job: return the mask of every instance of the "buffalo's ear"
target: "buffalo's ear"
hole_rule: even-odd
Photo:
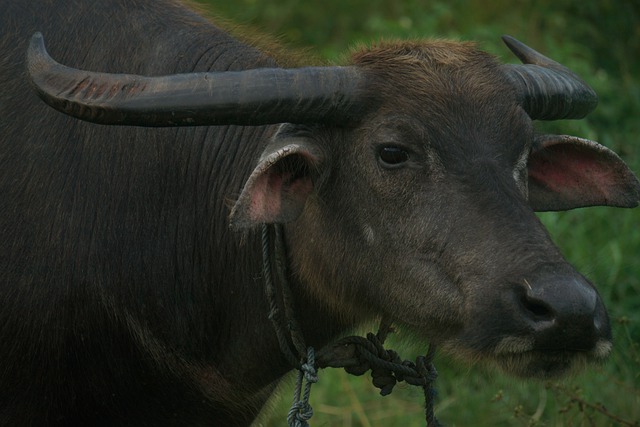
[[[308,197],[314,189],[314,178],[317,174],[324,156],[314,140],[307,136],[294,136],[280,137],[276,135],[263,153],[257,165],[251,174],[230,214],[230,221],[232,229],[243,229],[266,223],[286,223],[295,220],[301,213]]]
[[[581,207],[602,205],[622,207],[636,207],[640,201],[640,182],[624,162],[611,150],[593,141],[571,136],[544,135],[537,137],[528,161],[528,173],[529,201],[532,208],[537,211],[565,210]]]

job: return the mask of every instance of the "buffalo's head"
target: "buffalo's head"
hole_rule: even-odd
[[[578,137],[535,134],[532,121],[583,117],[595,107],[597,99],[592,90],[568,69],[510,38],[504,39],[524,65],[503,65],[470,44],[439,41],[387,43],[355,53],[351,66],[216,72],[157,77],[92,73],[66,68],[47,57],[40,35],[34,37],[29,54],[30,76],[44,100],[64,112],[86,120],[107,124],[161,126],[281,124],[266,144],[232,210],[229,222],[236,229],[247,229],[263,223],[285,223],[293,272],[306,292],[347,319],[361,319],[382,314],[409,325],[456,354],[473,359],[493,360],[506,370],[519,376],[547,377],[563,373],[578,362],[604,360],[611,350],[611,333],[607,312],[594,286],[564,260],[533,211],[570,209],[590,205],[636,206],[640,200],[640,183],[616,154],[601,145]]]

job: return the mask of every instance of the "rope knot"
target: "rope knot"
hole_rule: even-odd
[[[316,369],[305,363],[301,367],[304,374],[305,379],[307,382],[314,383],[318,382],[318,378]]]
[[[308,421],[312,418],[313,414],[313,410],[311,406],[308,402],[298,402],[292,406],[288,414],[287,420],[288,426],[293,427],[306,427],[309,425]]]
[[[302,364],[300,368],[304,375],[305,380],[309,383],[316,383],[318,380],[316,365],[315,360],[315,351],[313,347],[308,347],[307,352],[307,362]]]
[[[392,371],[384,369],[376,369],[374,367],[371,371],[372,382],[374,386],[380,390],[380,396],[386,396],[390,394],[397,383],[397,380],[394,375]]]
[[[314,347],[307,347],[307,354],[306,361],[302,363],[298,369],[298,375],[292,405],[287,418],[289,427],[308,427],[308,421],[313,415],[313,410],[309,402],[311,385],[318,381]]]

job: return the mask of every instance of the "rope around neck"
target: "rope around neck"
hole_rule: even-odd
[[[292,405],[287,417],[288,427],[309,427],[308,422],[314,413],[309,401],[311,385],[318,381],[317,369],[329,367],[344,368],[346,372],[355,375],[362,375],[371,369],[373,385],[380,389],[380,394],[385,396],[391,393],[396,383],[402,381],[422,388],[425,396],[425,419],[428,427],[440,427],[441,425],[434,414],[434,402],[436,394],[433,385],[437,377],[437,372],[433,364],[435,353],[435,346],[430,345],[426,355],[417,357],[415,363],[407,360],[402,361],[396,352],[383,346],[385,339],[393,330],[388,319],[383,318],[377,334],[368,333],[366,337],[352,336],[343,338],[322,348],[316,353],[313,347],[307,347],[304,338],[296,320],[291,292],[286,271],[286,254],[281,224],[271,225],[264,224],[262,231],[263,259],[263,271],[265,283],[265,294],[269,303],[269,318],[275,330],[281,351],[287,360],[298,372]],[[281,285],[277,290],[274,280],[272,265],[275,266],[277,282]],[[284,311],[283,320],[280,305]]]
[[[293,309],[291,292],[286,277],[286,255],[284,251],[284,244],[280,226],[274,226],[275,242],[275,252],[273,261],[271,255],[271,246],[269,229],[267,225],[263,225],[262,235],[263,247],[263,270],[265,281],[265,291],[270,309],[268,317],[275,329],[281,351],[290,364],[298,370],[297,380],[292,404],[287,417],[288,427],[308,427],[308,421],[313,415],[313,410],[309,402],[311,385],[318,381],[314,348],[306,346],[300,330],[297,325]],[[277,300],[277,291],[274,284],[272,268],[272,261],[275,265],[277,277],[282,284],[280,288],[282,304],[284,308],[286,322],[283,322]],[[284,325],[287,325],[288,337],[286,333]],[[306,379],[303,392],[302,393],[303,383]],[[294,354],[294,347],[299,357]]]

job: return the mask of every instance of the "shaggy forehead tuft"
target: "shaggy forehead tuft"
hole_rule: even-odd
[[[371,66],[378,64],[399,63],[397,62],[407,63],[426,64],[434,66],[439,65],[457,66],[480,60],[484,61],[493,60],[493,56],[479,50],[474,42],[458,42],[447,40],[405,40],[401,41],[383,41],[366,46],[361,46],[355,49],[351,56],[356,65]]]
[[[360,67],[371,76],[372,88],[375,93],[396,98],[400,92],[403,96],[424,100],[425,96],[433,100],[441,100],[445,106],[447,99],[453,98],[479,101],[495,103],[497,98],[505,99],[512,90],[502,71],[500,62],[492,55],[478,49],[474,43],[443,40],[416,40],[412,41],[386,41],[356,49],[351,56],[353,64]]]

